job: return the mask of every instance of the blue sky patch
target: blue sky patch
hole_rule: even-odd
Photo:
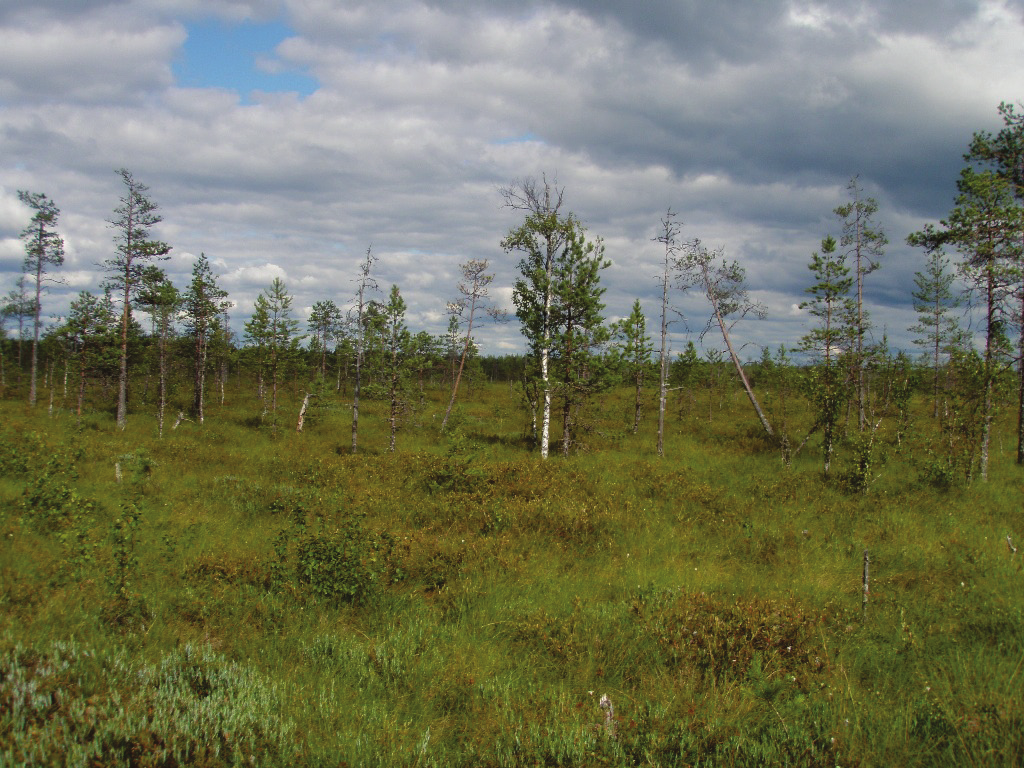
[[[260,60],[276,60],[274,49],[280,42],[294,34],[288,26],[279,22],[230,24],[220,20],[206,20],[185,25],[188,35],[181,53],[173,65],[173,71],[178,84],[183,87],[217,87],[236,90],[244,103],[249,103],[251,91],[285,92],[294,91],[305,97],[314,92],[318,85],[315,79],[297,68],[283,67],[280,72],[267,72],[259,65]]]

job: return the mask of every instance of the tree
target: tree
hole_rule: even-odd
[[[878,204],[872,197],[865,198],[856,176],[847,184],[853,201],[834,209],[834,213],[843,221],[840,243],[845,258],[851,261],[856,288],[851,323],[853,345],[850,351],[850,361],[854,374],[858,413],[858,427],[862,432],[866,423],[865,405],[866,399],[864,339],[871,325],[864,309],[863,292],[864,277],[878,268],[888,240],[882,230],[874,223],[873,218],[878,209]]]
[[[210,342],[220,326],[220,316],[231,306],[227,299],[228,293],[219,287],[205,253],[201,253],[193,266],[191,283],[182,300],[184,323],[185,327],[192,337],[194,381],[192,415],[200,425],[204,422],[205,378]]]
[[[439,340],[425,331],[420,331],[413,336],[410,345],[409,368],[416,373],[420,405],[425,401],[424,384],[427,374],[439,364],[441,353]]]
[[[683,257],[679,262],[679,282],[681,286],[695,285],[703,291],[712,308],[712,314],[701,337],[712,327],[717,327],[721,333],[728,352],[749,400],[768,438],[776,439],[775,433],[754,393],[729,335],[732,328],[738,320],[751,314],[762,319],[765,315],[764,307],[750,299],[745,283],[745,270],[735,261],[727,262],[722,251],[708,251],[698,239],[687,247]]]
[[[1017,218],[1021,217],[1020,209],[1024,204],[1024,115],[1016,112],[1013,105],[1003,101],[998,109],[1005,126],[995,135],[988,132],[975,133],[969,150],[964,159],[991,171],[1002,180],[1009,184],[1017,204]],[[1017,465],[1024,464],[1024,263],[1024,229],[1017,228],[1018,247],[1014,267],[1017,274],[1013,300],[1016,305],[1012,315],[1018,329],[1017,348],[1018,420],[1017,425]]]
[[[357,453],[359,408],[362,369],[364,361],[366,334],[366,314],[368,302],[368,292],[380,290],[371,274],[376,257],[372,253],[372,247],[368,247],[364,259],[359,268],[359,277],[357,278],[356,307],[355,383],[353,396],[352,447],[352,454]]]
[[[664,431],[670,361],[670,352],[668,344],[668,318],[669,304],[668,300],[670,280],[670,276],[679,257],[680,247],[678,240],[681,224],[673,219],[676,214],[669,208],[661,222],[662,232],[655,240],[664,245],[663,268],[659,281],[662,293],[660,325],[659,374],[659,411],[657,448],[659,456],[664,457]],[[693,354],[697,355],[694,347]]]
[[[694,391],[701,363],[698,351],[693,341],[689,340],[684,350],[671,365],[670,380],[673,389],[680,391],[679,406],[679,415],[682,417],[688,396],[691,405],[696,403]]]
[[[108,294],[102,299],[84,290],[71,303],[68,317],[56,332],[64,337],[78,368],[77,418],[80,422],[85,395],[88,373],[97,367],[103,365],[105,352],[110,349],[116,335],[116,322],[114,310]]]
[[[489,287],[494,278],[493,274],[487,274],[488,260],[472,259],[460,265],[462,279],[456,284],[460,297],[448,304],[453,319],[465,318],[464,342],[460,353],[458,369],[455,375],[450,398],[441,426],[441,431],[445,429],[454,404],[469,352],[473,343],[472,332],[475,320],[480,309],[484,309],[491,318],[498,319],[503,317],[503,313],[495,307],[488,306],[489,296]]]
[[[117,171],[126,189],[114,211],[114,218],[108,222],[114,229],[115,256],[104,263],[110,273],[109,284],[122,295],[121,340],[121,352],[118,385],[117,426],[121,429],[125,428],[127,415],[128,347],[131,312],[131,302],[140,279],[142,268],[152,260],[165,258],[171,247],[162,241],[150,239],[150,229],[163,220],[156,212],[158,207],[147,195],[149,188],[137,181],[127,169],[122,168]]]
[[[950,347],[959,343],[962,333],[956,318],[949,315],[959,304],[959,298],[952,290],[955,274],[948,270],[950,263],[942,248],[942,236],[929,224],[923,231],[909,235],[907,241],[909,245],[925,248],[928,258],[924,269],[914,273],[915,289],[912,293],[914,310],[918,315],[918,322],[908,330],[919,335],[912,342],[927,351],[931,359],[933,403],[933,418],[938,418],[941,362],[944,354],[948,354]]]
[[[410,334],[405,323],[406,304],[402,298],[397,285],[392,285],[387,304],[383,305],[375,316],[375,330],[380,340],[383,353],[384,372],[387,381],[389,405],[389,426],[390,430],[389,451],[394,453],[396,445],[396,435],[399,415],[406,405],[403,393],[407,376],[406,363],[410,346]]]
[[[963,169],[958,183],[959,194],[953,211],[944,223],[951,240],[962,254],[961,272],[969,284],[972,295],[980,299],[984,305],[985,345],[983,358],[985,390],[984,416],[979,457],[979,474],[983,480],[987,480],[991,426],[994,415],[994,385],[1008,346],[1006,333],[1011,317],[1010,299],[1020,271],[1021,234],[1024,221],[1021,207],[1016,203],[1013,186],[1008,180],[991,171],[979,172],[970,167]]]
[[[848,394],[846,383],[838,362],[838,356],[848,340],[848,333],[842,319],[850,314],[853,303],[849,297],[853,279],[842,255],[836,253],[837,243],[833,237],[827,236],[821,242],[821,252],[813,252],[809,267],[816,281],[805,291],[813,296],[799,305],[801,309],[808,309],[810,315],[817,319],[817,326],[802,337],[798,349],[811,357],[816,364],[808,373],[807,383],[810,396],[815,408],[815,429],[822,429],[823,439],[824,475],[829,475],[840,415]]]
[[[636,299],[629,316],[613,325],[612,334],[619,351],[621,363],[625,370],[627,380],[634,386],[635,395],[634,400],[632,433],[637,434],[642,408],[642,392],[651,364],[650,357],[654,349],[646,329],[646,320],[639,299]]]
[[[271,413],[276,420],[279,387],[288,368],[293,362],[299,351],[299,344],[304,337],[297,334],[299,322],[291,317],[292,298],[288,293],[285,285],[280,278],[274,278],[270,286],[257,297],[252,317],[245,327],[247,337],[257,350],[257,358],[260,369],[261,391],[264,372],[270,380],[272,389],[271,402]]]
[[[25,336],[25,321],[33,316],[34,310],[33,303],[28,290],[28,284],[23,273],[18,278],[15,283],[16,288],[8,292],[0,311],[4,318],[17,318],[18,326],[17,344],[18,356],[18,381],[20,385],[23,366],[23,343]]]
[[[577,222],[572,213],[562,216],[563,190],[553,187],[543,176],[540,186],[533,178],[526,178],[500,190],[507,207],[524,212],[524,223],[509,232],[501,244],[506,253],[516,252],[523,254],[518,266],[522,276],[517,282],[514,295],[518,295],[517,314],[522,324],[531,352],[538,360],[543,399],[540,436],[541,459],[546,459],[549,453],[551,392],[549,365],[552,341],[553,272],[555,261],[577,228]]]
[[[41,296],[49,267],[61,267],[64,261],[64,241],[55,230],[61,212],[56,204],[44,194],[18,190],[18,196],[20,201],[34,211],[31,222],[20,235],[25,244],[26,256],[23,267],[25,273],[31,275],[34,281],[33,322],[33,338],[31,350],[31,359],[29,401],[30,406],[35,406],[37,397],[37,378],[38,350],[41,322]]]
[[[308,322],[308,329],[311,334],[310,349],[319,355],[319,361],[317,367],[321,378],[326,377],[326,361],[330,340],[334,339],[343,320],[342,310],[331,300],[325,300],[315,303],[311,310]]]
[[[165,408],[167,403],[169,343],[173,333],[173,327],[182,306],[182,296],[163,270],[153,265],[149,265],[141,272],[140,289],[137,298],[137,305],[151,315],[158,347],[159,386],[158,401],[158,436],[162,437],[163,432]]]
[[[574,416],[593,394],[609,385],[608,362],[596,354],[610,339],[609,329],[605,326],[602,313],[605,306],[601,300],[605,290],[600,284],[600,271],[611,265],[604,257],[604,246],[600,239],[587,241],[583,227],[576,226],[570,235],[562,252],[554,263],[550,310],[551,354],[562,402],[562,454],[567,456],[574,441],[576,422]],[[523,305],[523,296],[514,292],[517,309]]]

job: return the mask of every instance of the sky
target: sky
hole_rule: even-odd
[[[745,359],[759,358],[762,347],[795,346],[812,323],[800,304],[813,277],[806,266],[824,235],[841,233],[833,208],[848,201],[851,177],[879,204],[877,220],[890,240],[880,269],[865,278],[865,299],[877,339],[884,333],[894,348],[913,350],[911,291],[924,254],[904,245],[906,235],[949,213],[965,151],[975,131],[1000,129],[998,104],[1024,100],[1024,0],[835,0],[831,2],[660,0],[630,3],[607,0],[372,0],[0,0],[0,293],[13,289],[25,254],[18,235],[31,218],[16,191],[44,192],[59,205],[67,259],[43,304],[52,322],[81,290],[98,292],[114,245],[109,221],[123,191],[117,169],[126,167],[148,190],[164,220],[152,232],[174,248],[163,268],[184,289],[196,256],[205,252],[233,302],[232,325],[240,332],[257,295],[277,276],[286,283],[300,321],[320,299],[351,305],[360,261],[372,246],[381,299],[397,283],[407,304],[409,329],[443,333],[462,262],[489,259],[494,303],[510,311],[518,259],[499,245],[523,215],[505,206],[498,189],[524,178],[545,178],[564,191],[565,204],[605,246],[612,265],[601,275],[608,319],[623,317],[640,298],[651,328],[658,326],[662,248],[654,239],[667,210],[676,211],[683,239],[697,238],[745,267],[752,297],[768,310],[765,320],[745,319],[732,331]],[[700,296],[674,292],[673,353],[700,335],[710,311]],[[485,354],[504,354],[524,349],[517,320],[482,327],[474,334]]]

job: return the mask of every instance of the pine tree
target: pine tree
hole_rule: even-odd
[[[397,285],[392,285],[387,304],[382,305],[375,318],[375,331],[381,343],[383,370],[387,384],[389,407],[389,451],[394,453],[399,418],[406,405],[405,391],[408,377],[408,370],[406,366],[410,348],[410,335],[405,322],[406,305]]]
[[[26,256],[23,267],[24,272],[34,279],[33,324],[33,336],[31,354],[29,405],[34,407],[37,397],[37,380],[38,352],[41,324],[41,297],[50,267],[61,267],[64,261],[64,242],[55,230],[60,214],[59,207],[44,194],[18,190],[19,200],[34,211],[31,222],[20,235],[25,244]]]
[[[270,286],[257,297],[251,319],[245,326],[246,337],[256,350],[261,396],[263,400],[264,375],[269,378],[271,387],[271,412],[276,424],[279,388],[289,368],[298,356],[299,344],[304,337],[297,334],[299,322],[291,317],[292,298],[280,278],[275,278]]]
[[[116,255],[104,263],[110,274],[109,285],[120,292],[122,298],[121,321],[121,349],[118,385],[117,424],[120,429],[124,429],[127,417],[128,360],[128,349],[131,320],[131,303],[139,283],[142,268],[152,260],[165,258],[171,247],[163,242],[151,239],[150,229],[163,220],[157,213],[157,206],[148,196],[148,187],[136,181],[127,169],[122,168],[117,171],[126,189],[109,223],[115,230],[114,240]]]
[[[821,252],[813,253],[809,267],[816,282],[806,290],[813,297],[799,304],[801,309],[807,309],[819,324],[802,337],[798,349],[808,355],[816,364],[807,374],[808,391],[816,412],[815,427],[822,430],[823,442],[824,474],[829,474],[842,409],[848,397],[848,387],[839,363],[839,356],[849,342],[849,332],[842,319],[851,315],[851,307],[855,306],[849,295],[853,280],[842,256],[836,253],[837,242],[828,235],[821,243]]]
[[[604,304],[601,300],[605,290],[600,284],[600,272],[611,264],[604,257],[604,246],[600,239],[587,241],[583,227],[575,227],[554,265],[550,319],[551,358],[556,377],[557,391],[562,401],[562,454],[567,456],[576,437],[577,420],[574,416],[588,403],[592,396],[610,384],[610,372],[607,359],[598,354],[609,341],[610,333],[603,319]]]
[[[317,301],[312,307],[308,321],[308,329],[311,335],[310,349],[319,359],[317,366],[320,378],[325,378],[328,349],[332,339],[334,339],[343,320],[342,310],[331,300]]]
[[[659,405],[657,450],[659,456],[664,457],[664,435],[668,385],[671,363],[668,336],[669,318],[669,291],[672,272],[678,260],[681,246],[678,242],[681,225],[675,221],[676,214],[669,208],[661,222],[661,232],[654,240],[663,244],[662,274],[658,277],[662,295],[660,321],[659,378]],[[693,354],[697,355],[694,347]]]
[[[1012,269],[1015,273],[1012,317],[1017,326],[1017,370],[1018,402],[1017,439],[1017,465],[1024,464],[1024,229],[1019,224],[1024,218],[1021,209],[1024,204],[1024,114],[1017,113],[1013,105],[1005,102],[999,105],[998,111],[1005,125],[996,135],[987,132],[975,133],[969,150],[964,159],[990,171],[1009,186],[1015,199],[1017,210],[1012,213],[1017,222],[1007,221],[1017,228],[1016,238],[1017,242],[1016,254],[1009,257],[1013,259]]]
[[[357,279],[356,304],[354,321],[356,329],[355,348],[355,380],[352,409],[353,413],[352,430],[352,453],[356,454],[358,443],[358,425],[363,366],[365,361],[365,347],[367,323],[367,310],[369,303],[368,293],[378,290],[378,285],[372,275],[373,266],[376,260],[372,252],[372,247],[368,247],[364,259],[359,268],[359,275]]]
[[[646,320],[639,299],[635,299],[631,314],[614,325],[612,331],[621,364],[625,371],[625,376],[634,388],[634,400],[632,434],[637,433],[641,416],[643,388],[651,366],[651,355],[654,349],[646,329]]]
[[[852,262],[853,279],[855,283],[855,291],[849,324],[852,334],[852,345],[848,355],[853,374],[852,379],[855,383],[858,413],[858,428],[863,431],[866,421],[867,388],[865,380],[865,370],[867,362],[864,344],[870,327],[868,315],[864,307],[863,290],[864,277],[877,269],[888,241],[884,233],[873,220],[879,206],[873,198],[863,196],[863,191],[855,175],[847,185],[853,201],[833,209],[835,213],[843,222],[840,244],[847,263]]]
[[[197,423],[202,424],[204,420],[205,384],[208,355],[211,341],[220,328],[220,316],[232,305],[227,300],[228,292],[220,288],[207,258],[203,252],[193,265],[191,284],[182,298],[184,326],[192,338],[194,383],[192,413]]]
[[[170,342],[174,332],[174,325],[182,305],[182,295],[169,279],[164,271],[154,265],[149,265],[141,274],[137,303],[141,309],[151,315],[158,347],[159,389],[158,396],[158,436],[162,437],[165,411],[168,395],[168,372],[170,352]]]
[[[956,318],[951,316],[951,312],[959,306],[959,299],[952,289],[956,274],[948,270],[950,263],[942,249],[942,242],[934,228],[929,226],[924,231],[908,236],[908,244],[925,248],[928,258],[924,269],[915,273],[915,288],[912,294],[914,310],[918,315],[918,322],[908,330],[919,335],[912,342],[923,348],[931,359],[933,404],[933,419],[939,416],[939,401],[941,364],[944,356],[948,355],[950,347],[959,343],[962,333]]]
[[[684,287],[695,286],[702,290],[712,309],[712,314],[702,334],[701,339],[713,327],[717,327],[721,334],[732,363],[748,398],[763,429],[769,438],[775,439],[776,435],[763,410],[746,375],[730,336],[731,329],[739,319],[751,314],[762,319],[765,314],[764,306],[750,299],[745,283],[745,271],[736,261],[728,262],[721,250],[710,251],[698,240],[694,240],[685,250],[685,255],[677,262],[678,274],[677,283]]]

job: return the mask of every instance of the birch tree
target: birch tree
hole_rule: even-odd
[[[96,368],[103,365],[105,353],[110,347],[117,335],[115,314],[110,300],[102,299],[87,291],[83,291],[71,303],[68,317],[57,332],[66,338],[66,342],[76,363],[78,377],[76,416],[80,423],[86,391],[88,374]]]
[[[553,270],[556,259],[578,226],[572,213],[562,214],[563,191],[548,183],[545,176],[539,185],[535,179],[526,178],[500,190],[506,205],[525,214],[524,223],[509,232],[501,244],[505,252],[522,254],[519,266],[521,277],[515,288],[526,311],[522,313],[517,303],[517,311],[532,354],[538,358],[543,401],[541,411],[540,450],[542,459],[547,459],[549,452],[552,389],[549,369],[552,339]]]
[[[158,207],[148,196],[149,187],[137,181],[127,169],[122,168],[117,171],[125,188],[118,207],[114,211],[114,218],[108,222],[114,230],[115,256],[105,262],[105,266],[110,275],[109,284],[121,294],[122,303],[121,316],[121,346],[118,385],[117,424],[120,429],[125,429],[127,416],[128,346],[133,296],[138,286],[142,268],[154,260],[165,258],[171,247],[162,241],[151,239],[151,229],[163,219],[157,212]]]
[[[25,245],[26,255],[22,270],[34,280],[33,323],[29,396],[29,406],[35,406],[37,397],[38,350],[41,326],[41,298],[50,268],[62,266],[64,261],[64,242],[55,230],[61,212],[56,204],[44,194],[18,190],[18,199],[34,212],[30,223],[20,235]]]

